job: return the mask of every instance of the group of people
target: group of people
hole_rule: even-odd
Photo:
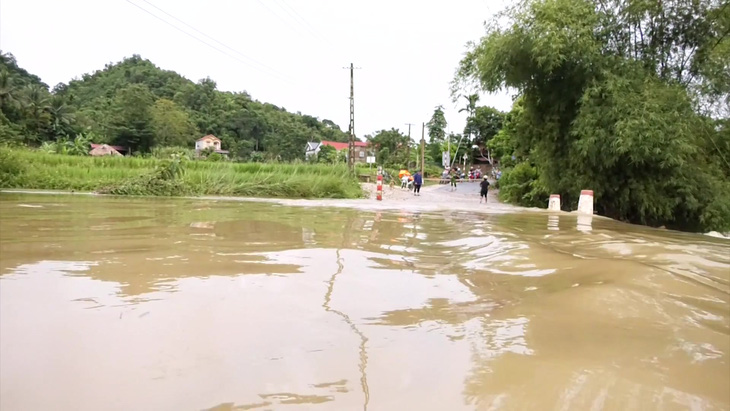
[[[451,191],[457,190],[457,179],[463,179],[464,175],[458,167],[452,167],[451,170],[445,170],[442,179],[449,175],[450,179],[450,185]],[[480,183],[480,204],[482,201],[487,201],[488,190],[490,185],[486,175],[484,175],[482,180]],[[472,181],[481,177],[482,177],[481,170],[475,169],[472,167],[469,172],[469,179]]]
[[[420,189],[423,183],[423,178],[420,171],[416,171],[416,173],[412,176],[407,174],[403,174],[401,178],[401,189],[406,189],[406,188],[410,190],[412,188],[414,192],[414,196],[420,196]]]
[[[423,184],[423,177],[418,170],[413,176],[409,175],[408,173],[404,173],[401,177],[401,189],[406,189],[413,190],[414,196],[420,196],[420,190]],[[480,183],[480,204],[482,201],[486,202],[490,185],[486,175],[482,176],[481,170],[472,167],[469,172],[469,179],[473,181],[481,177],[483,179]],[[451,191],[455,191],[457,188],[457,179],[464,179],[464,175],[458,167],[453,167],[450,169],[445,169],[441,179],[449,178]]]

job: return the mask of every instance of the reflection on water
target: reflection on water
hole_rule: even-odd
[[[626,225],[597,217],[559,214],[396,213],[208,201],[0,195],[0,410],[196,409],[225,410],[288,408],[357,409],[730,409],[730,244],[726,240]]]
[[[549,216],[548,214],[548,219],[547,226],[548,230],[559,231],[559,225],[560,219],[559,215],[555,214],[550,214]]]
[[[592,215],[578,214],[577,217],[577,229],[584,232],[590,232],[592,229],[592,223],[593,217]]]

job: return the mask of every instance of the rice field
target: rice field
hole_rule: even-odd
[[[184,172],[180,178],[185,188],[185,194],[267,197],[302,198],[357,198],[362,196],[362,191],[355,177],[350,175],[346,165],[265,163],[245,163],[194,161],[184,161],[183,166]],[[0,165],[0,184],[5,188],[90,191],[97,191],[105,188],[135,181],[155,171],[166,160],[132,157],[97,157],[75,156],[47,153],[32,150],[3,148],[2,159],[19,165],[19,171]]]

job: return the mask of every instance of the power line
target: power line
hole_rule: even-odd
[[[284,0],[274,0],[288,14],[299,21],[313,36],[319,40],[329,44],[330,46],[334,46],[329,42],[329,40],[319,34],[319,32],[305,19],[290,5]],[[282,7],[281,4],[283,4],[286,8]],[[292,14],[287,10],[291,10]]]
[[[286,81],[290,82],[287,76],[273,68],[237,50],[199,30],[194,27],[146,0],[141,0],[153,7],[170,17],[195,31],[237,54],[245,59],[250,61],[254,64],[258,65],[265,70],[271,71],[267,74],[272,74]]]
[[[299,19],[280,4],[276,3],[279,7],[281,9],[289,15],[296,24],[291,24],[288,20],[271,8],[262,0],[256,0],[259,4],[265,8],[288,27],[292,30],[300,34],[304,34],[304,31],[299,29],[298,26],[305,28],[312,37],[321,42],[328,43],[329,47],[336,48],[328,40],[318,35],[304,19],[300,17]],[[284,3],[288,8],[298,15],[295,10],[291,8],[288,4]],[[300,20],[305,22],[301,24]]]
[[[289,22],[279,14],[275,11],[270,8],[264,1],[260,0],[256,0],[259,4],[265,8],[272,14],[278,18],[280,20],[285,23],[286,26],[291,28],[293,31],[298,32],[301,34],[301,31],[295,29],[293,25],[289,24]]]
[[[286,78],[282,77],[283,75],[263,64],[251,58],[246,56],[205,34],[154,5],[145,0],[142,0],[183,24],[224,46],[234,51],[243,57],[252,61],[255,63],[267,68],[271,72],[268,72],[242,59],[230,54],[223,50],[188,32],[135,3],[130,0],[125,0],[125,1],[166,24],[211,48],[227,56],[266,74],[268,74],[290,83],[292,82]]]
[[[191,25],[183,21],[166,11],[155,5],[147,0],[141,0],[146,3],[168,16],[188,27],[200,34],[217,43],[239,55],[246,59],[251,61],[256,64],[279,75],[284,76],[283,74],[261,62],[251,57],[246,55],[235,49],[197,29]]]
[[[274,2],[298,24],[299,24],[303,27],[309,31],[312,36],[316,37],[316,35],[312,29],[306,25],[306,21],[305,21],[292,9],[285,3],[274,0]],[[293,11],[294,13],[290,12]]]

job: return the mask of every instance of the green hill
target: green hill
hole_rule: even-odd
[[[206,134],[214,134],[223,140],[223,148],[231,151],[232,156],[244,159],[255,157],[277,158],[285,161],[303,157],[303,149],[307,141],[322,140],[347,141],[347,135],[332,121],[298,113],[291,113],[275,105],[254,100],[247,92],[225,92],[217,90],[216,83],[208,78],[193,82],[173,71],[161,69],[148,60],[135,55],[69,82],[59,84],[51,90],[37,77],[20,68],[11,54],[0,54],[0,140],[34,145],[65,138],[73,138],[82,133],[93,141],[127,146],[138,152],[146,152],[156,146],[175,146],[192,147],[196,139]]]

